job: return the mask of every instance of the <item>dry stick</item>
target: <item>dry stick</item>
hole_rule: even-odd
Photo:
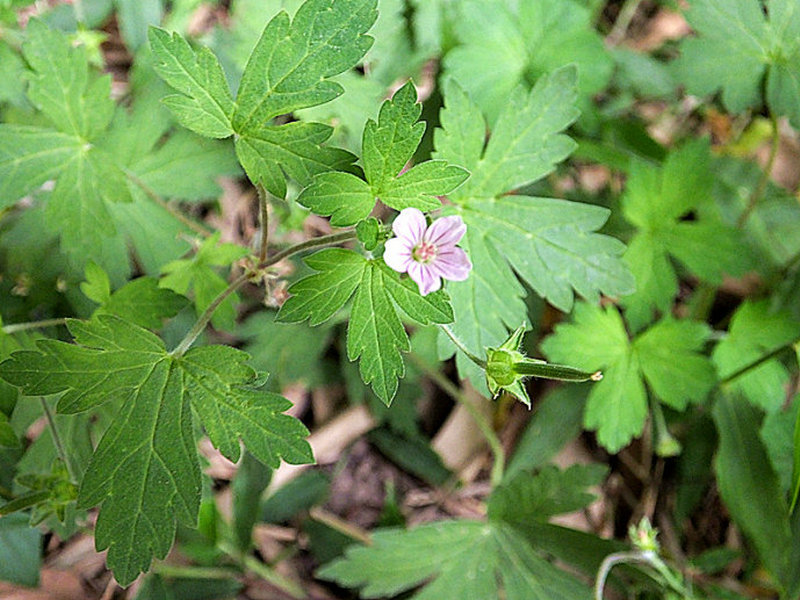
[[[489,445],[494,457],[494,463],[491,470],[490,481],[493,488],[500,484],[502,480],[505,466],[505,453],[500,440],[491,425],[481,413],[466,399],[461,391],[437,369],[430,366],[419,356],[412,352],[408,354],[411,361],[436,383],[443,390],[466,409],[475,422]]]
[[[230,295],[234,293],[255,274],[259,271],[275,264],[288,257],[305,250],[336,244],[357,238],[354,230],[343,232],[319,237],[297,244],[278,253],[266,260],[262,261],[255,267],[247,271],[234,280],[227,288],[218,294],[176,348],[170,353],[174,356],[182,356],[200,335],[211,319],[216,310]]]

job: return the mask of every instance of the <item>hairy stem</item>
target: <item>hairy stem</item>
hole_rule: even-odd
[[[260,182],[256,187],[258,195],[260,215],[261,235],[259,257],[259,263],[264,262],[266,259],[268,247],[269,229],[268,192]]]
[[[626,34],[631,22],[637,11],[642,0],[626,0],[619,12],[613,27],[606,39],[607,44],[612,47],[618,45],[623,39]]]
[[[261,262],[255,267],[248,270],[237,278],[211,302],[176,348],[170,353],[174,356],[181,356],[189,349],[206,327],[217,309],[230,295],[234,293],[255,274],[259,271],[275,264],[286,258],[303,251],[336,244],[356,238],[356,232],[351,230],[343,232],[315,238],[292,246]]]
[[[441,324],[439,326],[459,350],[465,354],[470,360],[482,369],[486,370],[487,363],[470,352],[465,345],[447,325]]]
[[[68,318],[54,318],[39,321],[27,322],[4,325],[2,328],[3,333],[7,334],[11,334],[27,330],[43,328],[62,325],[66,325]]]
[[[751,195],[747,206],[737,220],[736,226],[742,228],[756,207],[763,197],[772,172],[779,148],[780,142],[780,134],[777,117],[770,112],[770,121],[772,128],[771,146],[769,157],[756,186]]]
[[[464,395],[458,388],[437,369],[429,365],[420,357],[412,352],[408,355],[412,362],[429,377],[443,390],[466,409],[475,422],[488,444],[493,455],[494,459],[490,477],[490,481],[493,488],[497,487],[502,480],[505,466],[505,453],[499,438],[489,422]]]
[[[78,486],[79,482],[76,471],[72,463],[66,450],[58,430],[52,410],[44,397],[39,397],[57,453],[60,458],[65,464],[71,483]]]

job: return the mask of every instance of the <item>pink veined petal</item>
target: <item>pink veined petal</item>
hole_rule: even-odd
[[[427,223],[424,214],[419,210],[415,208],[407,208],[402,210],[398,216],[394,221],[392,227],[395,234],[398,238],[404,239],[408,243],[410,247],[414,247],[422,240],[427,228]]]
[[[430,266],[436,274],[446,279],[454,281],[462,281],[468,278],[472,265],[464,250],[457,247],[452,247],[440,252],[434,261]]]
[[[441,288],[441,280],[439,276],[435,274],[431,266],[412,261],[408,269],[408,273],[411,279],[417,283],[419,287],[421,295],[425,296],[430,293],[437,291]]]
[[[412,250],[407,241],[402,238],[392,238],[385,243],[385,250],[383,256],[384,262],[392,269],[401,273],[408,271],[409,266],[412,262]]]
[[[453,246],[458,243],[466,232],[466,226],[460,216],[447,216],[434,221],[425,234],[424,239],[440,248],[448,246]]]

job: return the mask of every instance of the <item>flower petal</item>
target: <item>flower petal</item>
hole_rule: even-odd
[[[409,265],[412,261],[412,249],[405,239],[399,237],[388,240],[385,244],[385,250],[383,256],[384,262],[392,269],[400,273],[405,273],[408,269]]]
[[[410,247],[414,247],[422,240],[427,228],[427,223],[424,214],[419,210],[415,208],[407,208],[402,210],[398,216],[394,221],[392,227],[396,236],[407,241]]]
[[[441,280],[439,276],[435,274],[431,266],[412,261],[408,269],[409,277],[418,284],[421,295],[424,296],[441,288]]]
[[[440,250],[444,247],[453,246],[458,243],[466,232],[466,226],[460,216],[448,216],[436,220],[428,229],[424,236],[425,240],[437,246]]]
[[[457,247],[452,247],[439,252],[434,262],[430,265],[435,274],[449,280],[456,281],[464,281],[469,275],[472,265],[464,250]]]

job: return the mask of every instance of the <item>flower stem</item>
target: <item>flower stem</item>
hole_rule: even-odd
[[[439,326],[450,339],[458,349],[462,351],[470,360],[482,369],[486,370],[487,363],[470,352],[465,345],[447,325],[441,324]]]
[[[3,333],[7,334],[11,334],[26,330],[43,328],[62,325],[66,325],[68,318],[54,318],[39,321],[27,322],[4,325],[2,328]]]
[[[475,422],[489,446],[494,458],[494,462],[491,470],[490,481],[493,488],[497,487],[502,480],[505,466],[505,453],[500,440],[489,422],[464,395],[458,388],[437,369],[430,366],[419,356],[411,352],[408,356],[413,363],[429,377],[443,390],[466,409]]]
[[[44,397],[39,397],[57,453],[60,458],[65,464],[71,483],[78,485],[79,481],[74,467],[72,464],[59,433],[52,410]]]
[[[336,244],[356,238],[356,234],[354,230],[347,231],[311,239],[288,248],[265,260],[259,262],[257,266],[248,270],[237,278],[211,302],[176,348],[170,353],[174,356],[182,356],[191,346],[207,326],[216,310],[230,295],[234,293],[255,274],[259,271],[275,264],[288,257],[305,250]]]
[[[261,232],[259,259],[259,263],[266,261],[268,247],[269,229],[268,192],[261,183],[256,185],[259,203]]]
[[[777,117],[770,111],[770,121],[772,128],[772,133],[770,153],[766,164],[762,172],[758,182],[751,195],[748,204],[737,220],[736,226],[742,228],[762,198],[764,194],[771,175],[780,145],[780,132]]]

